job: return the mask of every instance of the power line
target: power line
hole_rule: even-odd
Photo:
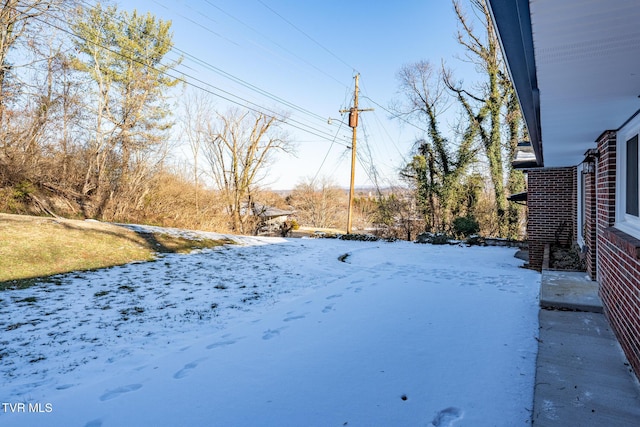
[[[394,138],[392,138],[387,129],[384,125],[375,111],[373,114],[376,121],[380,127],[384,132],[389,140],[397,151],[397,152],[404,161],[405,155],[398,147]],[[369,100],[373,103],[378,106],[385,111],[390,112],[378,103],[374,101],[366,95],[367,91],[363,84],[363,92],[365,92],[364,98]]]
[[[318,46],[324,50],[339,61],[351,69],[355,73],[357,73],[357,69],[349,64],[339,57],[333,52],[317,41],[301,29],[294,24],[265,3],[261,0],[257,1],[262,4],[262,5],[285,22],[302,34]]]
[[[342,127],[342,122],[341,120],[337,133],[336,131],[336,136],[329,147],[317,171],[312,180],[312,185],[314,184],[319,174],[327,159],[336,140],[338,134]]]
[[[272,93],[252,84],[221,69],[179,48],[175,47],[173,49],[187,57],[193,61],[200,64],[222,76],[231,80],[270,99],[317,119],[324,121],[327,119],[311,111],[286,100]]]
[[[223,89],[219,88],[190,75],[183,73],[182,74],[192,80],[214,89],[224,94],[217,93],[202,86],[197,85],[180,76],[176,76],[166,71],[161,71],[156,68],[143,63],[139,60],[125,55],[112,49],[89,40],[76,34],[71,31],[37,17],[32,18],[84,41],[106,50],[114,54],[147,67],[159,73],[196,88],[204,91],[210,94],[242,107],[261,114],[266,114],[275,117],[282,116],[280,114],[236,95]],[[290,118],[283,122],[287,125],[326,140],[331,140],[332,135],[326,134],[322,131]],[[229,97],[234,97],[246,103],[244,104]],[[297,123],[298,125],[291,124],[291,122]],[[342,142],[342,145],[346,146],[348,145]]]
[[[182,18],[188,21],[210,33],[236,46],[240,47],[240,45],[234,41],[214,31],[210,28],[176,11],[171,9],[165,5],[156,0],[153,0],[154,3],[176,14]],[[188,4],[186,7],[193,10]],[[84,1],[80,0],[81,2],[85,3]]]
[[[238,84],[287,107],[308,115],[324,122],[326,118],[307,109],[284,99],[274,94],[232,74],[227,72],[222,69],[173,45],[172,50],[179,53],[185,57],[226,78]],[[196,24],[202,28],[240,47],[240,45],[229,39],[217,33],[189,18],[183,15],[178,13],[178,15],[189,21]],[[217,6],[213,5],[211,2],[207,2],[242,24],[250,28],[249,26],[226,12]],[[88,2],[81,0],[85,5],[94,6]],[[159,2],[154,0],[155,3],[170,10]],[[184,63],[180,65],[189,68]],[[284,47],[280,46],[279,47],[286,50]],[[227,90],[223,92],[229,93]],[[223,89],[215,88],[219,90]]]
[[[365,154],[362,154],[362,149],[359,154],[358,161],[364,169],[366,174],[375,186],[377,190],[379,190],[378,177],[379,176],[378,169],[375,164],[373,151],[372,146],[369,142],[369,134],[367,130],[366,122],[363,119],[363,126],[364,142]],[[367,161],[367,165],[363,164]]]
[[[154,67],[148,67],[153,70],[183,83],[189,85],[232,103],[256,112],[269,115],[276,117],[281,116],[281,114],[239,96],[186,73],[180,73],[193,81],[187,81],[184,77],[176,76],[166,71],[162,71]],[[38,17],[33,18],[58,30],[108,51],[114,54],[143,65],[149,66],[134,58],[130,57],[105,46],[99,44],[82,37],[67,29],[45,20]],[[284,123],[289,126],[329,141],[333,140],[335,137],[330,134],[294,119],[288,118]],[[223,94],[217,93],[202,86],[194,84],[193,80],[203,85],[216,90]],[[346,147],[346,143],[336,142]],[[242,103],[230,97],[236,98],[245,103]],[[60,19],[54,16],[55,19]],[[296,126],[292,122],[297,124]]]
[[[388,109],[375,101],[371,98],[365,95],[363,98],[367,99],[377,106],[391,115],[391,117],[399,120],[425,133],[428,133],[428,131],[420,127],[409,121],[401,115],[393,112]]]
[[[296,54],[272,39],[260,31],[251,26],[228,12],[220,7],[214,4],[209,0],[205,0],[205,2],[214,8],[218,10],[235,21],[259,35],[261,37],[267,40],[272,43],[279,48],[303,62],[317,71],[323,74],[341,85],[348,86],[333,76],[324,71],[305,59]]]

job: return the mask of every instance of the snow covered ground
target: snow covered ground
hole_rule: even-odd
[[[186,255],[166,255],[156,261],[58,277],[31,289],[0,292],[0,426],[15,426],[513,426],[530,424],[537,346],[539,273],[520,268],[523,262],[513,257],[515,250],[506,248],[420,245],[406,242],[361,242],[324,239],[274,239],[238,238],[240,244]],[[348,253],[344,263],[337,259]]]

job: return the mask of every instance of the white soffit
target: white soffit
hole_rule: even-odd
[[[620,127],[628,118],[640,108],[640,25],[640,0],[531,0],[530,4],[538,86],[540,90],[540,108],[542,140],[546,167],[577,165],[582,161],[586,150],[595,147],[595,141],[602,132]]]

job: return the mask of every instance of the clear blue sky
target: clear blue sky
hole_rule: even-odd
[[[342,119],[337,110],[351,106],[353,91],[353,77],[356,71],[361,75],[361,108],[374,108],[375,112],[362,114],[358,134],[358,153],[362,155],[356,171],[356,185],[370,185],[371,181],[363,166],[371,163],[365,159],[368,146],[383,185],[397,179],[397,171],[415,140],[422,136],[419,130],[393,119],[379,105],[388,108],[391,101],[398,96],[396,73],[403,64],[427,59],[438,65],[442,59],[465,80],[474,80],[473,67],[459,60],[465,54],[455,40],[456,22],[451,2],[447,0],[413,0],[394,2],[349,1],[221,0],[129,0],[120,2],[121,9],[149,12],[172,23],[175,47],[188,53],[179,71],[269,109],[290,111],[295,126],[313,130],[309,133],[293,127],[288,131],[297,148],[297,157],[280,155],[270,170],[269,183],[272,189],[290,189],[304,178],[329,177],[338,185],[348,188],[350,171],[350,128],[327,125],[327,118]],[[210,69],[209,64],[268,93],[267,97],[233,81]],[[225,110],[228,102],[221,98],[214,98],[219,110]],[[296,106],[292,108],[273,99],[270,94]],[[337,133],[336,143],[330,142]],[[192,56],[203,62],[193,61]]]

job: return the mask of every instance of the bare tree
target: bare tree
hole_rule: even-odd
[[[51,13],[61,2],[61,0],[56,1],[42,0],[5,0],[0,5],[0,122],[4,122],[4,116],[7,97],[12,95],[7,87],[11,74],[14,73],[13,66],[9,60],[9,54],[11,50],[16,48],[19,43],[24,40],[27,35],[32,37],[34,33],[29,34],[28,30],[35,20],[47,13]]]
[[[181,125],[189,145],[190,150],[193,157],[193,177],[195,193],[195,201],[196,211],[199,211],[199,204],[200,170],[199,161],[204,142],[207,136],[207,126],[212,120],[212,116],[214,113],[214,105],[210,98],[209,98],[201,92],[189,92],[182,97],[183,117]]]
[[[299,220],[302,225],[320,228],[330,228],[337,227],[346,222],[346,212],[348,201],[345,191],[327,178],[323,178],[318,181],[309,179],[296,185],[292,193],[288,198],[289,202],[295,209]]]
[[[374,219],[377,232],[386,238],[398,238],[410,241],[420,232],[424,230],[424,219],[421,215],[421,209],[418,208],[416,201],[415,192],[413,188],[393,187],[391,192],[387,194],[380,194],[376,200],[377,208]]]
[[[206,145],[204,152],[209,164],[212,178],[224,198],[234,231],[244,233],[251,231],[248,222],[252,212],[253,203],[252,196],[266,176],[270,162],[277,151],[291,153],[294,147],[280,127],[285,119],[256,112],[232,109],[223,114],[218,113],[216,122],[208,122]]]
[[[62,50],[57,41],[53,42],[53,32],[47,23],[61,17],[62,11],[59,7],[63,0],[46,1],[42,0],[8,0],[0,3],[0,185],[10,185],[25,181],[37,181],[37,175],[41,169],[42,150],[41,143],[49,122],[49,117],[55,106],[55,64]]]

